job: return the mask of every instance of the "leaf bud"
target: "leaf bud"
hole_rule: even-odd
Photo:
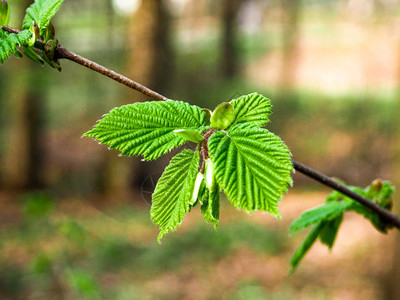
[[[211,119],[211,127],[213,128],[222,130],[227,128],[233,122],[234,110],[232,104],[228,102],[224,102],[217,107],[212,114]]]
[[[50,41],[48,40],[53,40],[55,36],[55,29],[52,23],[50,22],[46,29],[45,36],[45,42]]]
[[[212,115],[212,111],[206,108],[201,109],[205,112],[205,122],[207,125],[210,124],[211,117]]]
[[[9,18],[10,12],[8,4],[6,0],[1,0],[0,3],[0,26],[7,26],[9,22]]]
[[[54,40],[50,40],[45,44],[45,48],[44,50],[46,57],[50,60],[48,61],[52,61],[54,60],[54,56],[56,45],[55,41]]]

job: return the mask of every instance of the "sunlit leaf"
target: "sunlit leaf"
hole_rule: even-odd
[[[91,137],[108,146],[113,149],[120,150],[122,155],[137,156],[142,155],[145,160],[152,160],[161,156],[176,147],[183,144],[187,141],[173,132],[177,129],[194,130],[201,132],[205,123],[205,112],[200,108],[184,102],[168,100],[169,101],[159,101],[139,102],[119,107],[114,109],[103,117],[90,131],[84,134],[84,136]]]
[[[160,241],[163,235],[176,229],[182,222],[185,215],[189,212],[191,199],[193,194],[196,176],[198,172],[199,162],[199,153],[188,149],[185,150],[173,157],[158,182],[154,193],[152,197],[151,218],[155,224],[159,225],[160,229],[160,233],[157,239]]]
[[[222,132],[216,132],[208,139],[208,145],[211,159],[214,165],[214,170],[217,181],[235,207],[240,208],[248,212],[257,210],[268,212],[280,218],[280,213],[277,207],[283,195],[283,191],[287,191],[288,184],[292,183],[291,173],[293,169],[290,157],[290,151],[281,139],[267,130],[245,124],[239,124],[226,133]]]

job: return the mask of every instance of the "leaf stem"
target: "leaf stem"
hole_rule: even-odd
[[[380,216],[385,221],[400,229],[400,217],[381,207],[377,204],[366,198],[352,191],[345,186],[335,181],[329,177],[309,167],[294,160],[292,160],[294,168],[301,173],[331,188],[340,192],[372,210]],[[62,47],[57,47],[55,50],[55,57],[59,59],[67,59],[108,77],[153,99],[158,100],[166,101],[168,98],[124,76],[101,65],[74,53]],[[19,33],[19,30],[5,26],[1,29],[10,33]],[[44,44],[39,41],[35,43],[35,47],[42,50],[44,45]],[[206,153],[204,153],[202,158],[206,158]]]

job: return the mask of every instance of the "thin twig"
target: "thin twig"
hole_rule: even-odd
[[[67,49],[60,46],[55,49],[55,59],[67,59],[83,66],[108,77],[127,86],[128,87],[133,89],[156,100],[160,100],[164,101],[168,100],[168,98],[132,80],[101,65],[83,57],[72,52]],[[3,26],[2,29],[8,32],[17,34],[21,31],[7,26]],[[37,41],[34,46],[42,51],[44,48],[44,43]]]
[[[292,160],[294,168],[301,173],[331,188],[340,192],[372,210],[379,215],[382,219],[400,229],[400,217],[381,207],[377,204],[359,194],[354,192],[345,186],[335,181],[329,177],[296,161]],[[160,100],[164,101],[169,99],[168,98],[124,76],[101,65],[76,54],[62,47],[57,47],[55,50],[55,57],[59,59],[66,59],[79,64],[101,74],[106,76],[156,100]],[[20,31],[3,25],[2,29],[10,33],[17,33]],[[35,47],[42,49],[44,43],[36,42]]]
[[[70,51],[65,48],[61,47],[57,47],[55,53],[55,57],[59,59],[67,59],[108,77],[129,87],[143,94],[152,98],[152,99],[165,101],[169,99],[168,98],[126,77],[103,66]]]

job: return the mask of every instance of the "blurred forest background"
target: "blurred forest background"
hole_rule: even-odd
[[[181,228],[165,237],[161,246],[156,243],[157,230],[148,217],[153,186],[173,154],[155,162],[141,162],[139,158],[118,157],[118,153],[81,136],[104,114],[116,106],[149,99],[93,72],[67,61],[62,61],[63,73],[30,63],[27,59],[10,59],[0,69],[0,299],[269,299],[278,300],[301,299],[400,299],[400,239],[397,231],[381,236],[368,222],[353,214],[347,215],[332,253],[320,245],[316,245],[293,275],[287,276],[290,257],[305,233],[289,237],[288,226],[302,211],[322,203],[329,190],[299,174],[294,175],[295,184],[281,204],[282,222],[260,212],[251,216],[233,209],[225,198],[222,202],[220,227],[217,232],[202,221],[199,209],[194,209],[186,218]],[[273,105],[273,114],[268,129],[279,135],[291,149],[295,159],[353,185],[365,186],[378,177],[391,180],[400,187],[400,0],[115,0],[67,0],[54,20],[56,35],[64,47],[128,76],[172,99],[181,100],[212,109],[219,103],[256,91],[270,98]],[[8,0],[12,12],[10,26],[20,27],[23,14],[31,0]]]

